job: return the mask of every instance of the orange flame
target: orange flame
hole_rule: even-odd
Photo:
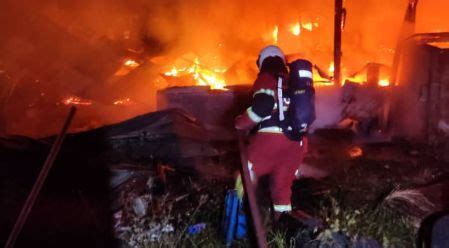
[[[228,70],[219,68],[211,69],[206,69],[201,67],[200,61],[198,57],[196,57],[193,62],[193,64],[186,68],[180,68],[174,67],[169,71],[162,73],[166,76],[171,77],[178,77],[187,75],[191,75],[196,83],[196,85],[205,86],[209,85],[211,89],[218,90],[227,90],[225,87],[226,83],[222,74]]]
[[[329,74],[332,75],[334,74],[335,68],[334,62],[331,62],[328,69]]]
[[[274,44],[277,44],[278,42],[278,37],[279,29],[277,25],[276,25],[273,30],[272,35]]]
[[[141,65],[138,62],[132,59],[127,59],[126,61],[125,59],[124,66],[128,67],[132,69],[139,67]]]
[[[314,82],[313,86],[315,87],[319,87],[334,86],[334,82],[332,81],[314,81]]]
[[[114,105],[127,105],[131,103],[131,99],[129,98],[123,98],[125,99],[120,99],[113,102]]]
[[[344,75],[342,76],[343,80],[341,85],[344,85],[345,81],[347,80],[353,83],[360,84],[362,85],[366,83],[367,80],[366,75],[367,74],[359,73],[356,75],[350,76]],[[315,87],[316,86],[330,86],[334,85],[334,82],[329,81],[328,79],[322,78],[319,74],[314,72],[313,77]],[[380,80],[379,80],[377,85],[380,87],[386,87],[390,86],[390,83],[388,78],[387,77]],[[334,73],[335,69],[334,62],[330,62],[328,70],[329,75],[332,76]],[[382,75],[385,76],[387,75]]]
[[[291,25],[290,26],[289,31],[295,36],[299,36],[301,33],[301,27],[299,22],[296,23]]]
[[[303,22],[301,26],[302,26],[302,28],[309,31],[313,31],[313,26],[315,25],[311,22]]]
[[[83,105],[87,106],[92,104],[92,102],[91,100],[83,99],[80,98],[75,96],[70,96],[72,97],[68,97],[62,101],[65,105]]]
[[[353,82],[351,83],[364,84],[366,81],[366,76],[364,75],[356,75],[358,76],[350,77],[344,76],[342,81],[342,85],[344,85],[346,80]]]
[[[179,73],[185,72],[186,70],[186,68],[178,68],[174,67],[169,71],[164,73],[165,76],[169,76],[176,77],[180,74]]]
[[[348,153],[351,158],[355,158],[360,157],[363,155],[363,151],[361,147],[358,146],[355,146],[351,147],[348,151]]]
[[[321,77],[316,68],[314,66],[313,71],[313,84],[315,87],[332,86],[334,85],[334,82],[332,80],[325,78]]]
[[[124,76],[128,74],[133,70],[140,66],[140,65],[136,60],[128,58],[129,59],[125,59],[123,63],[119,69],[118,69],[114,75],[117,76]]]
[[[388,79],[381,79],[380,81],[379,79],[378,85],[381,87],[386,87],[390,86],[390,83]]]

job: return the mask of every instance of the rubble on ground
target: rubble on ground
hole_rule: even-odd
[[[29,240],[47,246],[75,237],[67,233],[76,233],[73,246],[109,241],[127,247],[153,246],[156,242],[174,246],[194,244],[189,242],[220,242],[220,224],[226,190],[233,187],[234,179],[240,165],[238,149],[235,137],[230,129],[218,132],[218,128],[206,127],[183,111],[173,109],[151,113],[120,123],[81,133],[70,134],[65,143],[19,243],[23,245]],[[409,238],[414,227],[407,225],[418,223],[431,213],[447,208],[448,199],[444,198],[446,188],[447,162],[443,148],[439,149],[402,142],[362,143],[351,130],[333,129],[318,129],[310,137],[310,150],[306,158],[307,166],[294,188],[294,198],[296,205],[324,219],[330,232],[343,232],[351,241],[357,244],[395,242],[396,235]],[[2,171],[1,176],[0,206],[3,211],[1,233],[8,234],[33,181],[49,150],[53,137],[37,140],[24,137],[1,137],[0,142]],[[396,219],[405,220],[396,230],[375,236],[370,236]],[[204,228],[197,234],[189,236],[188,228],[199,223],[204,224]],[[376,223],[377,227],[362,226],[367,220]],[[357,156],[352,156],[355,146],[360,152]],[[377,218],[380,213],[388,219]]]

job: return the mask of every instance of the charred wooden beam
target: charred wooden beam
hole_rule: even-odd
[[[335,0],[335,5],[334,28],[334,81],[338,84],[342,83],[341,82],[341,59],[342,55],[341,46],[342,34],[343,18],[345,10],[344,11],[343,4],[343,0]]]

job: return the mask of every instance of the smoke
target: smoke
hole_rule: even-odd
[[[198,57],[203,64],[211,68],[227,68],[226,79],[228,84],[251,83],[256,72],[255,62],[259,50],[264,46],[273,43],[273,29],[278,26],[278,44],[287,54],[299,54],[326,69],[333,58],[333,0],[238,1],[214,0],[56,0],[27,1],[23,0],[5,0],[0,3],[0,70],[8,74],[11,79],[7,85],[13,85],[14,93],[9,100],[7,108],[7,120],[10,132],[28,134],[40,133],[42,129],[35,125],[35,130],[31,131],[30,120],[55,119],[49,112],[59,116],[66,111],[59,104],[64,97],[73,95],[92,100],[95,111],[86,108],[78,113],[87,113],[79,119],[97,119],[91,126],[113,122],[155,109],[155,90],[167,85],[159,74],[169,69],[179,60],[186,62]],[[350,74],[360,69],[368,62],[391,64],[397,39],[408,1],[370,0],[361,1],[347,0],[344,5],[347,10],[346,24],[343,34],[343,73]],[[449,17],[443,12],[449,5],[446,0],[422,2],[418,5],[417,28],[418,32],[449,31]],[[139,67],[123,76],[114,76],[123,65],[123,61],[130,58],[139,63]],[[131,98],[136,105],[125,110],[110,107],[111,103],[120,98]],[[313,31],[302,28],[300,36],[293,36],[289,29],[293,23],[312,24]]]
[[[423,33],[434,32],[447,32],[449,29],[449,17],[446,11],[449,5],[448,1],[442,0],[434,0],[430,1],[420,1],[418,6],[417,21],[417,32]]]
[[[258,51],[264,46],[273,43],[272,33],[275,26],[279,27],[279,45],[288,53],[299,53],[312,54],[315,50],[331,49],[332,41],[332,26],[327,24],[332,23],[332,1],[284,1],[280,2],[266,1],[188,1],[170,1],[168,8],[166,3],[151,8],[156,12],[149,17],[148,28],[151,36],[161,36],[173,46],[171,53],[184,53],[192,52],[206,59],[208,63],[222,64],[227,67],[240,60],[251,60],[254,66]],[[288,25],[299,21],[307,22],[314,21],[320,21],[322,26],[319,34],[314,36],[310,33],[308,38],[288,36]],[[213,61],[215,56],[218,61]]]

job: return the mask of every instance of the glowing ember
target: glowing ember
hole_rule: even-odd
[[[170,76],[174,77],[179,76],[177,75],[181,72],[185,72],[186,70],[186,68],[181,68],[179,69],[175,67],[174,67],[169,71],[164,73],[165,76]]]
[[[123,99],[117,100],[112,103],[115,105],[127,105],[131,103],[131,99],[130,98],[127,98]]]
[[[332,75],[334,74],[335,68],[334,62],[331,62],[328,69],[329,74]]]
[[[313,30],[313,26],[314,24],[310,22],[305,22],[307,23],[302,23],[302,28],[308,30],[308,31],[312,31]]]
[[[319,87],[330,86],[334,86],[334,82],[332,81],[314,81],[314,87]]]
[[[123,63],[119,69],[118,69],[114,75],[117,76],[124,76],[128,74],[133,70],[140,66],[140,65],[136,60],[132,59],[125,59]]]
[[[226,72],[226,69],[219,68],[211,69],[207,69],[202,66],[198,57],[196,57],[193,62],[193,64],[188,67],[178,68],[174,66],[171,70],[162,74],[168,77],[180,77],[190,75],[196,83],[197,85],[204,86],[210,86],[211,89],[224,90],[228,90],[225,88],[226,84],[223,74]]]
[[[83,105],[87,106],[92,104],[92,100],[82,99],[78,97],[72,97],[74,96],[70,97],[69,97],[63,100],[63,103],[66,105]]]
[[[363,155],[363,151],[361,147],[357,146],[352,146],[354,147],[351,147],[348,151],[349,156],[353,158],[360,157]]]
[[[301,27],[299,22],[296,23],[292,25],[291,24],[289,30],[293,35],[298,36],[299,36],[301,32]]]
[[[367,81],[367,77],[366,73],[362,73],[358,73],[350,76],[344,74],[342,78],[343,78],[342,83],[337,85],[344,85],[346,81],[357,84],[364,85]],[[330,78],[326,78],[326,76],[321,77],[319,73],[314,69],[313,78],[315,87],[316,86],[332,86],[335,84],[334,83]],[[386,78],[379,80],[378,84],[376,84],[380,87],[386,87],[390,86],[390,83],[387,75],[386,74],[381,76]],[[332,77],[334,73],[335,69],[334,62],[331,62],[327,70],[328,76]],[[347,72],[345,71],[347,70],[343,69],[343,73]]]
[[[133,69],[138,67],[141,65],[138,62],[132,59],[127,59],[126,61],[125,59],[124,65],[128,67]]]
[[[349,76],[344,75],[343,78],[342,85],[344,85],[346,81],[347,80],[353,83],[361,84],[362,85],[367,81],[366,76],[366,74],[359,74],[355,75]]]
[[[224,73],[228,70],[226,69],[214,69],[212,70],[216,73]]]
[[[378,84],[380,87],[387,87],[391,84],[390,83],[388,79],[383,79],[379,81]]]
[[[273,40],[274,44],[277,44],[278,42],[278,37],[279,29],[277,25],[274,27],[274,29],[272,33]]]
[[[346,81],[348,81],[352,83],[363,85],[365,82],[365,81],[357,77],[347,77],[349,78],[344,78],[343,82],[342,80],[342,85],[345,85]]]
[[[322,77],[316,67],[314,67],[313,70],[313,83],[315,87],[328,86],[333,86],[334,84],[334,83],[330,78],[326,78],[330,76],[328,75],[326,75]]]
[[[436,42],[432,42],[428,43],[429,45],[437,47],[443,49],[448,49],[449,47],[449,42],[445,41],[440,41]]]

